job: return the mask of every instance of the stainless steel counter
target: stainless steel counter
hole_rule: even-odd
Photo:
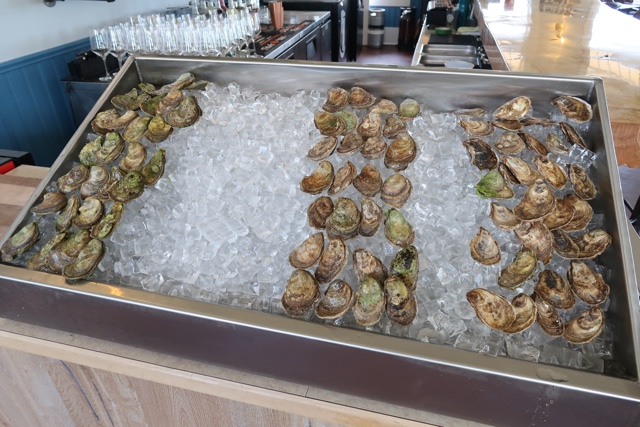
[[[264,58],[273,59],[277,58],[309,34],[319,27],[324,22],[330,18],[330,12],[324,11],[290,11],[284,10],[284,16],[283,25],[298,24],[310,19],[314,22],[292,37],[286,40],[268,54]]]

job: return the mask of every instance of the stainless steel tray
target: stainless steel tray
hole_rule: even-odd
[[[552,105],[548,102],[560,93],[584,97],[594,108],[594,119],[587,139],[597,142],[595,171],[601,195],[592,205],[595,212],[605,214],[605,228],[613,237],[613,245],[599,260],[613,271],[610,314],[615,320],[615,353],[625,375],[616,377],[504,358],[496,358],[448,347],[226,307],[93,282],[70,286],[62,277],[0,264],[0,317],[40,325],[310,385],[385,402],[491,424],[521,424],[542,421],[599,424],[614,418],[618,425],[638,425],[640,392],[637,381],[640,361],[638,297],[633,260],[603,86],[601,79],[478,71],[451,71],[257,60],[141,57],[130,59],[74,135],[7,234],[11,235],[22,224],[29,208],[43,192],[46,184],[67,171],[82,146],[91,119],[99,110],[107,109],[112,94],[124,93],[140,82],[167,83],[186,71],[223,85],[233,82],[256,85],[264,90],[291,94],[300,89],[326,91],[328,87],[360,85],[373,88],[381,98],[404,92],[437,112],[484,105],[489,111],[516,94],[529,96],[536,106]],[[549,112],[536,110],[540,116]]]

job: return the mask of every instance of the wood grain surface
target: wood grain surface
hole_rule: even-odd
[[[0,238],[4,235],[21,210],[33,193],[35,189],[40,183],[42,178],[48,172],[48,168],[22,165],[17,168],[4,175],[0,175]]]

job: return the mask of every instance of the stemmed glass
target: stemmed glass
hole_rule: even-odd
[[[106,58],[110,52],[107,41],[108,37],[105,29],[93,29],[93,35],[90,35],[91,51],[102,58],[105,70],[106,75],[99,78],[100,81],[108,81],[112,80],[112,76],[109,73],[107,65]]]
[[[109,35],[108,40],[111,51],[110,53],[118,59],[119,68],[121,68],[124,62],[124,57],[126,54],[126,38],[123,29],[118,25],[109,27]]]
[[[257,50],[255,38],[261,33],[261,27],[260,16],[258,10],[254,10],[251,14],[252,22],[253,23],[252,28],[252,32],[251,37],[253,48],[253,57],[262,57],[262,55],[259,55]]]

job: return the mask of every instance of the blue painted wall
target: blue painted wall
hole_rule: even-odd
[[[88,38],[8,61],[0,63],[0,148],[30,152],[38,166],[50,166],[58,156],[76,129],[73,119],[70,105],[61,81],[69,77],[68,64],[79,53],[90,49]]]
[[[385,27],[399,27],[400,18],[402,11],[400,7],[380,6],[385,9],[385,21],[384,23]],[[419,20],[417,15],[420,13],[420,7],[423,0],[411,0],[410,7],[415,8],[416,12],[415,20]]]

